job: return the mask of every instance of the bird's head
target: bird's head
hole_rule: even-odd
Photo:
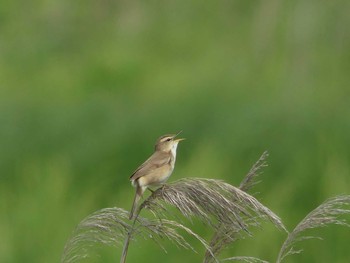
[[[177,146],[180,141],[185,140],[184,138],[180,138],[176,139],[176,137],[183,131],[181,131],[176,134],[169,134],[161,136],[157,141],[155,146],[155,150],[157,151],[161,151],[168,152],[172,150],[174,150],[176,151]]]

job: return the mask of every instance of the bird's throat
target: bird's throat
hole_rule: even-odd
[[[171,148],[171,152],[173,159],[172,157],[173,161],[174,162],[175,162],[176,156],[177,144],[174,144]]]

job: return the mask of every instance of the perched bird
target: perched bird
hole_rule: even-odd
[[[142,164],[137,168],[131,176],[130,180],[133,186],[136,187],[136,191],[129,219],[132,219],[135,215],[137,205],[139,201],[146,189],[150,186],[158,186],[164,184],[173,172],[175,164],[177,147],[179,142],[185,139],[182,138],[180,139],[176,139],[176,136],[181,133],[181,131],[175,135],[171,134],[162,136],[157,140],[154,153]]]

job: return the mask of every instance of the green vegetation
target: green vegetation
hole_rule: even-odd
[[[179,146],[176,167],[170,181],[186,177],[220,178],[237,186],[264,149],[270,152],[269,164],[261,178],[262,182],[253,189],[259,192],[256,198],[280,216],[288,229],[292,229],[309,212],[329,197],[350,192],[350,73],[350,2],[345,0],[327,1],[210,1],[83,1],[4,1],[0,5],[0,177],[0,262],[59,262],[65,243],[77,224],[92,212],[108,207],[130,209],[134,192],[129,182],[130,173],[153,151],[153,145],[158,136],[182,130],[187,140]],[[291,257],[284,262],[347,262],[350,255],[348,249],[349,229],[333,226],[317,232],[325,241],[304,241],[304,254]],[[223,253],[227,257],[247,255],[269,260],[274,260],[285,237],[270,225],[264,223],[263,230],[254,232],[254,237],[239,241]],[[199,258],[190,251],[179,250],[168,243],[166,254],[153,243],[141,241],[129,249],[128,262],[192,262]],[[101,257],[92,262],[118,262],[120,256],[115,249],[100,248]],[[212,236],[205,226],[196,224],[195,231],[205,237]],[[193,240],[196,250],[204,254],[204,249]]]

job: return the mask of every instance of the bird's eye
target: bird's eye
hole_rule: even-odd
[[[169,138],[165,141],[171,141],[172,138]]]

